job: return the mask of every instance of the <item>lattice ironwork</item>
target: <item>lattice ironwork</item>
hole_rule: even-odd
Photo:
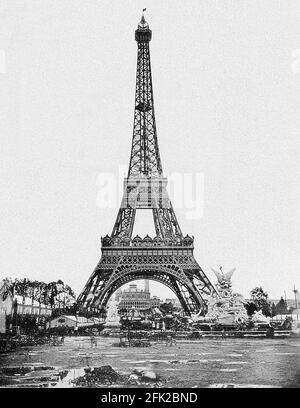
[[[152,35],[151,31],[143,16],[141,21],[136,31],[135,36],[138,45],[137,62],[136,88],[135,101],[134,125],[131,155],[128,174],[128,177],[142,174],[146,176],[160,176],[162,173],[162,169],[158,145],[156,127],[153,98],[153,92],[149,45]]]
[[[107,301],[114,291],[126,283],[138,279],[151,279],[162,283],[171,289],[178,297],[184,309],[188,313],[199,311],[199,304],[204,306],[204,298],[205,292],[200,292],[194,282],[195,277],[204,285],[204,281],[207,287],[209,282],[191,253],[185,257],[177,257],[173,255],[142,255],[140,249],[137,255],[125,255],[123,250],[123,255],[103,255],[84,291],[81,298],[83,308],[92,311],[93,309],[102,307]],[[113,250],[117,253],[118,249]]]
[[[133,136],[128,176],[124,181],[124,196],[111,235],[102,238],[102,256],[97,266],[78,299],[79,303],[83,309],[96,313],[105,306],[112,293],[127,282],[138,279],[156,280],[170,288],[180,300],[182,306],[186,313],[204,312],[206,307],[205,299],[215,290],[193,256],[193,238],[188,236],[184,237],[182,233],[166,189],[167,181],[163,174],[158,145],[155,119],[149,43],[153,35],[143,15],[135,34],[138,48]],[[152,210],[156,235],[153,239],[147,236],[143,239],[138,236],[132,239],[132,235],[136,212],[142,208]]]

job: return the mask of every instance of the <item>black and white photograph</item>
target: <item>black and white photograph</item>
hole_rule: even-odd
[[[35,393],[52,397],[57,393],[92,392],[100,404],[136,405],[142,403],[186,403],[199,407],[202,393],[218,393],[217,389],[300,389],[300,0],[0,0],[0,218],[0,387],[3,392],[30,392],[36,404]]]

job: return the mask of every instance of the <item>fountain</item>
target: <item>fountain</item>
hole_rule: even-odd
[[[248,320],[248,316],[246,310],[244,306],[244,301],[242,295],[233,292],[232,287],[231,278],[235,270],[235,268],[224,274],[221,266],[220,268],[220,272],[212,269],[216,276],[218,280],[218,282],[216,286],[218,290],[218,294],[211,297],[208,302],[208,312],[206,316],[207,319],[210,319],[225,326],[228,325],[233,325],[246,323]]]
[[[255,311],[251,317],[251,321],[254,325],[254,327],[267,326],[265,325],[269,326],[270,324],[271,318],[264,315],[261,310],[259,311]]]
[[[205,317],[197,316],[192,316],[194,321],[197,322],[217,323],[226,326],[232,326],[240,324],[244,324],[248,322],[248,316],[244,305],[244,301],[242,295],[233,292],[232,287],[231,278],[235,269],[235,268],[224,274],[221,266],[220,268],[220,272],[212,269],[218,280],[217,286],[218,293],[214,293],[208,300],[207,307],[208,305],[208,311]]]

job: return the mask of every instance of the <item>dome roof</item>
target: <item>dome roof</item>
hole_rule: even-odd
[[[137,235],[132,239],[132,243],[135,245],[141,243],[143,241],[141,237],[138,235]]]
[[[133,241],[142,241],[142,238],[137,234],[133,239]]]
[[[158,242],[162,242],[162,238],[159,236],[155,236],[153,239],[153,241]]]
[[[110,246],[112,242],[111,237],[107,235],[101,239],[102,245],[105,246]]]
[[[146,30],[149,29],[149,25],[145,19],[144,15],[142,15],[141,20],[138,25],[138,29]]]
[[[174,244],[174,240],[171,238],[168,237],[164,239],[165,244],[168,245],[173,245]]]
[[[193,238],[188,235],[186,235],[183,239],[184,246],[185,245],[191,245],[193,242]]]
[[[126,246],[130,245],[130,241],[131,241],[129,237],[127,236],[123,237],[121,239],[121,244],[125,246]]]
[[[153,241],[154,245],[159,246],[159,245],[163,245],[163,241],[161,237],[159,236],[155,236],[153,239]]]

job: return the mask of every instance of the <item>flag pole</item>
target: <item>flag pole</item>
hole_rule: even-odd
[[[298,319],[298,304],[297,295],[298,291],[295,287],[295,283],[294,286],[294,290],[293,290],[295,298],[295,303],[296,311],[297,321]]]

